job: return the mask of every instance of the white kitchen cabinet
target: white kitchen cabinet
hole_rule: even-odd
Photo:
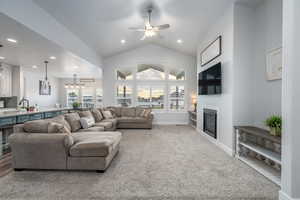
[[[8,65],[4,64],[2,64],[2,66],[0,68],[0,97],[8,97],[12,96],[12,67]]]

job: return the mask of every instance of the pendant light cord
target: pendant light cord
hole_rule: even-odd
[[[48,78],[47,73],[48,75],[47,64],[50,62],[46,61],[45,60],[45,65],[46,75],[45,79],[47,82]]]

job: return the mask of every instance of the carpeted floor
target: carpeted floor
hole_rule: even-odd
[[[120,151],[108,170],[103,174],[92,172],[64,171],[30,171],[14,172],[0,179],[0,199],[24,199],[28,200],[57,199],[66,199],[79,200],[92,199],[107,200],[118,199],[126,200],[133,199],[152,200],[165,199],[188,200],[201,199],[208,200],[220,199],[224,200],[235,199],[278,199],[278,187],[267,179],[243,163],[229,156],[217,147],[198,134],[195,130],[187,126],[157,126],[152,130],[123,130],[123,139]]]

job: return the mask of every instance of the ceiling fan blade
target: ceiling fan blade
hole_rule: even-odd
[[[144,34],[142,38],[139,40],[143,40],[142,41],[146,39],[146,35]]]
[[[132,27],[130,27],[129,30],[137,31],[140,32],[144,32],[146,30],[142,28]]]
[[[162,24],[164,25],[154,26],[153,29],[155,29],[157,31],[158,30],[162,30],[170,28],[170,25],[168,24]]]

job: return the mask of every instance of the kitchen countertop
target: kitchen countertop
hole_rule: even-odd
[[[72,110],[72,108],[66,107],[64,108],[52,108],[44,109],[40,109],[37,111],[31,111],[33,112],[25,111],[7,111],[1,112],[1,109],[0,112],[0,118],[13,117],[15,116],[28,115],[40,113],[49,112],[57,111]]]

